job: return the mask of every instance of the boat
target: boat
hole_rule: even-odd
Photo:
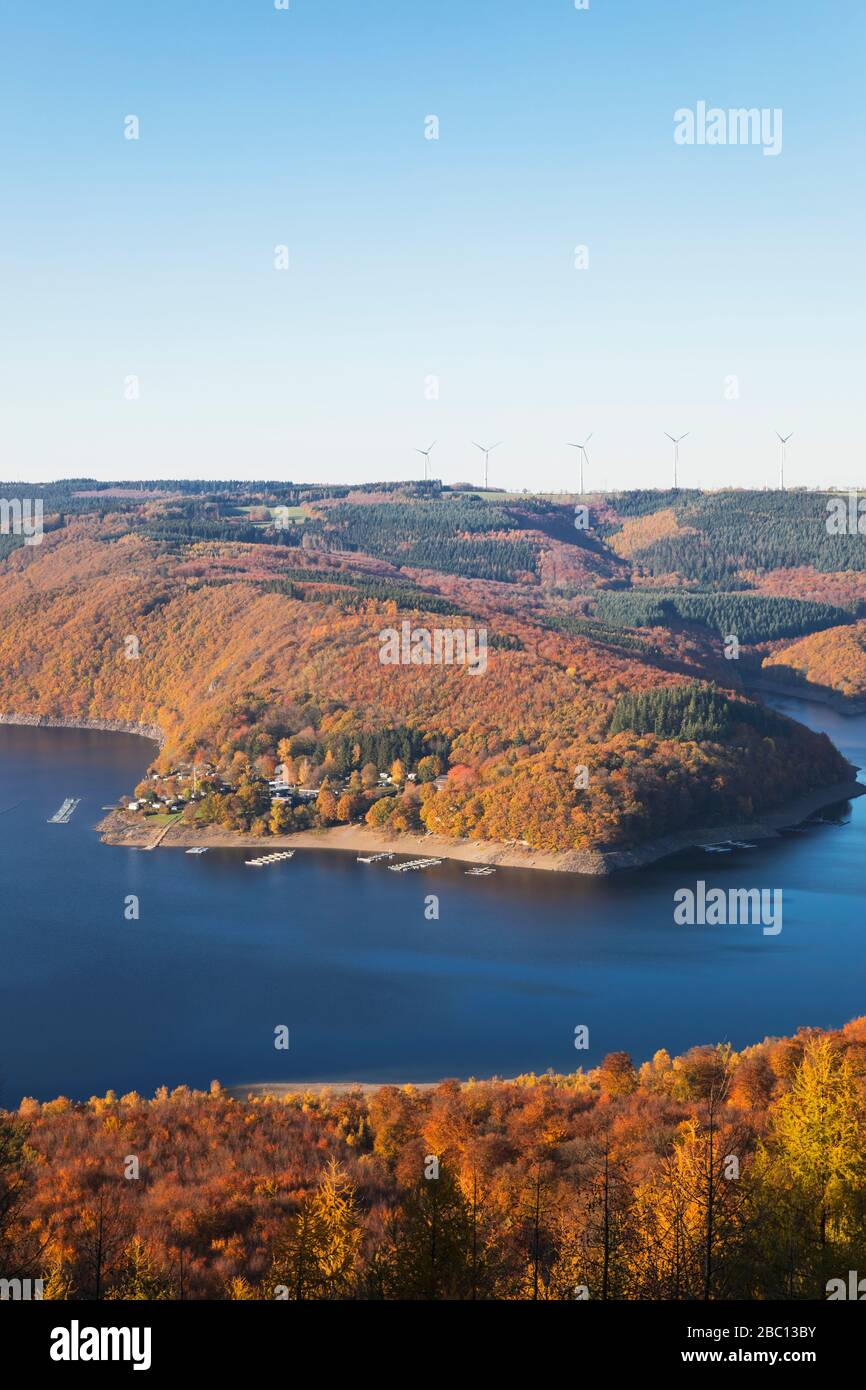
[[[207,848],[203,847],[195,847],[187,850],[185,854],[192,855],[200,855],[204,854],[208,852]]]
[[[727,844],[720,844],[716,845],[708,844],[700,846],[700,848],[707,852],[714,853],[731,853],[731,847]]]

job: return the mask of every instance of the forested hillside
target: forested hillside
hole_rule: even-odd
[[[623,517],[644,516],[645,545],[633,546],[634,528],[625,525],[632,559],[649,575],[676,574],[703,587],[734,587],[737,576],[749,571],[768,571],[809,565],[824,573],[863,569],[865,537],[860,534],[835,534],[828,526],[828,494],[798,491],[737,491],[634,494],[636,501],[613,499]],[[655,513],[665,514],[658,536],[654,536],[648,520]]]
[[[17,1112],[0,1112],[0,1260],[6,1278],[42,1277],[47,1299],[507,1299],[511,1300],[826,1299],[834,1281],[863,1266],[866,1241],[866,1018],[830,1034],[808,1029],[737,1052],[726,1046],[697,1047],[673,1060],[663,1049],[636,1069],[626,1053],[612,1053],[596,1071],[434,1086],[234,1099],[215,1082],[209,1092],[160,1090],[153,1099],[110,1093],[81,1104],[24,1100]],[[136,1180],[129,1180],[129,1154],[138,1160]]]
[[[624,846],[686,826],[746,819],[851,773],[828,741],[787,720],[763,721],[743,695],[743,675],[794,650],[789,665],[854,689],[861,613],[860,536],[828,538],[821,494],[665,492],[568,499],[443,490],[436,482],[349,489],[273,483],[100,485],[79,479],[41,489],[53,522],[37,546],[10,536],[0,560],[0,714],[138,722],[161,729],[166,739],[152,778],[137,789],[140,816],[170,813],[260,835],[365,820],[374,827],[521,844],[545,852]],[[484,663],[382,662],[382,633],[410,631],[484,634]],[[277,769],[290,792],[271,795]],[[808,598],[796,592],[802,574],[811,576]]]
[[[801,684],[806,683],[835,692],[843,696],[858,699],[866,695],[866,624],[860,622],[853,625],[824,631],[782,647],[766,658],[763,663],[763,670],[768,677],[792,679]]]

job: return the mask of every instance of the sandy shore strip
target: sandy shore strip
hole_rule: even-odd
[[[377,1082],[339,1081],[293,1081],[285,1082],[238,1084],[222,1088],[236,1100],[257,1099],[272,1097],[281,1099],[291,1095],[300,1098],[306,1095],[342,1095],[359,1092],[365,1095],[371,1095],[388,1086],[400,1088],[409,1087],[418,1092],[435,1089],[442,1081],[430,1082],[381,1081]]]
[[[113,811],[97,825],[104,844],[141,849],[152,848],[159,834],[159,849],[219,848],[260,850],[265,853],[286,848],[332,850],[358,854],[390,853],[446,859],[473,864],[598,876],[643,867],[669,855],[698,846],[732,840],[756,841],[776,838],[782,830],[799,825],[820,809],[866,794],[866,786],[852,780],[819,789],[753,821],[689,828],[624,849],[547,852],[490,842],[452,839],[431,834],[399,835],[357,824],[264,837],[233,832],[217,826],[187,827],[178,822],[163,830],[136,813]]]

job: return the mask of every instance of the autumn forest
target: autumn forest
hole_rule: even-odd
[[[156,739],[149,768],[111,815],[119,834],[178,828],[288,843],[301,832],[377,831],[397,853],[410,836],[557,855],[637,848],[667,834],[759,819],[809,793],[850,785],[856,770],[827,737],[760,703],[763,689],[811,693],[846,710],[866,698],[866,579],[861,536],[828,525],[833,500],[820,492],[677,490],[548,497],[418,482],[350,487],[222,480],[98,483],[85,477],[28,489],[45,510],[39,543],[6,534],[0,549],[0,722],[44,722],[143,731]],[[723,1041],[643,1058],[614,1050],[597,1067],[430,1085],[224,1087],[22,1101],[0,1114],[0,1267],[7,1278],[43,1280],[46,1300],[807,1300],[825,1298],[829,1280],[862,1262],[866,1242],[866,1018],[833,1030],[808,1027],[736,1050]],[[447,661],[409,648],[402,630],[449,637]],[[475,670],[453,653],[454,634],[483,634],[483,663]],[[388,632],[402,657],[381,658]]]
[[[44,488],[45,533],[40,544],[8,547],[0,587],[0,715],[123,722],[159,731],[163,742],[150,779],[128,795],[143,816],[169,811],[191,826],[211,824],[264,837],[357,822],[397,835],[411,831],[553,852],[626,847],[685,826],[753,818],[811,789],[845,781],[851,771],[827,740],[784,718],[761,715],[749,692],[762,678],[828,690],[843,700],[861,694],[866,602],[858,536],[828,535],[825,497],[806,493],[635,493],[573,498],[486,494],[425,483],[344,488],[218,483],[107,487],[84,479]],[[472,676],[462,664],[381,663],[381,633],[404,625],[485,634],[485,670]],[[679,716],[709,693],[715,714],[709,722]]]

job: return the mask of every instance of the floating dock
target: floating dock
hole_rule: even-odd
[[[401,872],[418,870],[439,865],[444,861],[437,858],[423,858],[389,866],[389,870],[393,872]]]

